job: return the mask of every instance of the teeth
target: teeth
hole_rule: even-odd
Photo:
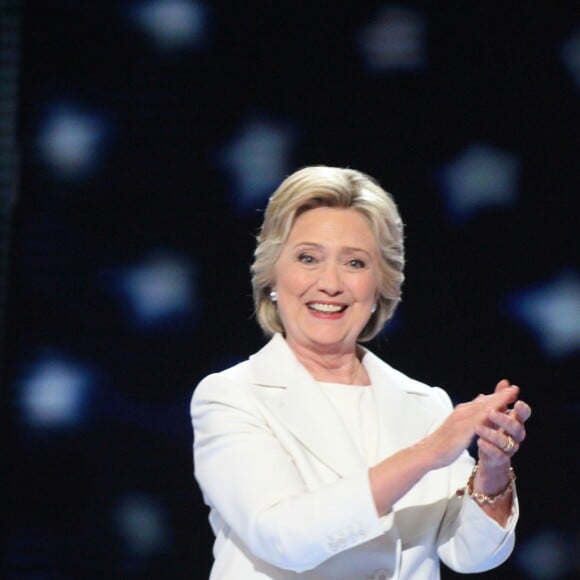
[[[342,311],[345,307],[343,306],[318,303],[308,305],[311,309],[322,312],[333,313]]]

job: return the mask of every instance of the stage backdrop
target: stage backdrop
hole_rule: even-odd
[[[305,2],[158,0],[48,0],[23,3],[18,105],[19,187],[11,223],[3,398],[5,435],[4,574],[5,579],[204,578],[210,568],[212,539],[205,507],[193,477],[188,401],[197,382],[208,373],[243,359],[265,343],[253,317],[248,270],[264,204],[279,181],[298,167],[313,164],[348,166],[373,174],[396,198],[406,225],[407,263],[403,302],[394,320],[371,348],[391,364],[419,380],[445,387],[457,403],[491,390],[502,376],[519,385],[534,409],[525,446],[515,460],[522,511],[517,548],[506,566],[485,578],[556,579],[576,577],[580,550],[578,509],[580,282],[578,271],[577,110],[580,85],[580,28],[572,2]]]

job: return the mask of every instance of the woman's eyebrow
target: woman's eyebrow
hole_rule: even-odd
[[[298,242],[292,247],[297,248],[301,246],[306,246],[321,249],[323,248],[322,244],[321,244],[314,242],[304,241],[300,241],[302,242]]]
[[[323,245],[316,242],[302,241],[294,244],[293,248],[306,247],[310,247],[321,250],[325,247]],[[341,253],[359,252],[363,253],[371,257],[371,253],[366,249],[354,246],[348,246],[341,248]]]
[[[344,253],[345,252],[360,252],[370,256],[371,255],[368,250],[362,248],[356,247],[351,247],[350,246],[343,248]]]

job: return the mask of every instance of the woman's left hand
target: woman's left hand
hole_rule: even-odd
[[[486,423],[477,427],[475,432],[478,436],[479,466],[473,484],[473,490],[491,496],[496,496],[508,487],[510,478],[509,471],[511,459],[520,448],[526,436],[525,423],[531,414],[531,407],[523,401],[517,399],[512,407],[500,410],[490,410]],[[512,497],[510,493],[499,501],[491,503],[485,502],[479,505],[487,514],[503,526],[507,524],[511,511]],[[510,382],[504,379],[498,383],[495,389],[496,393],[510,387]]]
[[[480,467],[487,471],[495,471],[508,468],[514,455],[520,448],[526,436],[525,425],[531,414],[531,407],[523,401],[517,400],[513,407],[502,412],[493,410],[489,413],[487,425],[481,425],[476,429],[476,433],[479,437],[478,442],[479,459]],[[495,392],[508,388],[510,384],[505,378],[496,385]]]

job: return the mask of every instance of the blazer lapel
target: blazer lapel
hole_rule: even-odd
[[[425,386],[413,380],[391,367],[368,350],[362,360],[373,384],[377,415],[378,432],[377,453],[376,461],[379,461],[417,442],[427,435],[436,421],[436,417],[429,411],[428,407],[418,404],[416,396],[425,397]]]
[[[284,426],[294,434],[307,449],[338,474],[345,476],[366,465],[333,405],[310,374],[299,362],[281,335],[275,335],[269,343],[251,358],[254,383],[267,389],[276,388],[281,390],[276,397],[266,396],[261,400]]]

